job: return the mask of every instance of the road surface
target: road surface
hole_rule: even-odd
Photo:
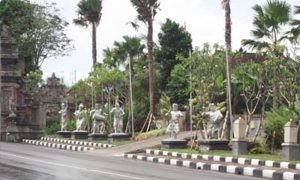
[[[226,180],[254,180],[255,178],[221,173],[209,171],[196,170],[180,167],[131,160],[125,159],[120,156],[103,156],[100,154],[89,152],[75,152],[30,145],[22,144],[17,144],[0,142],[0,180],[42,180],[46,179],[53,180],[59,179],[68,180],[66,179],[75,180],[143,180],[197,180],[201,179],[206,180],[215,180],[219,179]]]

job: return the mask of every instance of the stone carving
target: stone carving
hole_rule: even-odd
[[[84,124],[85,116],[84,116],[86,112],[84,109],[84,105],[81,103],[79,106],[77,111],[75,111],[74,116],[75,114],[76,122],[76,131],[83,131],[84,129]]]
[[[183,116],[182,112],[178,110],[178,105],[174,103],[172,106],[172,111],[168,111],[170,112],[166,113],[166,115],[171,115],[171,119],[167,128],[167,133],[171,134],[170,135],[171,140],[172,139],[176,139],[177,138],[177,134],[178,134],[180,130],[179,127],[179,121],[182,116],[183,118]]]
[[[8,103],[9,105],[9,117],[16,117],[16,105],[15,100],[13,96],[11,96]]]
[[[92,131],[93,134],[99,133],[102,134],[104,133],[105,125],[105,115],[108,115],[104,113],[100,107],[100,105],[99,104],[95,104],[95,108],[94,109],[90,111],[90,115],[93,122],[93,126]]]
[[[67,131],[68,117],[68,107],[67,103],[63,102],[61,105],[61,110],[57,113],[61,114],[61,131]]]
[[[223,116],[220,110],[217,110],[215,105],[212,103],[210,103],[209,106],[209,111],[202,114],[208,119],[207,131],[207,135],[208,139],[219,139],[221,138],[223,122]]]
[[[115,107],[109,112],[114,114],[114,124],[113,122],[114,133],[123,133],[123,115],[125,114],[123,110],[117,102],[115,106]]]

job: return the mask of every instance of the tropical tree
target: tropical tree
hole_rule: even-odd
[[[13,38],[15,42],[14,45],[18,50],[20,57],[25,60],[25,69],[26,73],[33,71],[38,71],[45,60],[51,57],[55,57],[67,55],[72,48],[71,41],[66,35],[65,30],[68,25],[66,21],[59,16],[59,10],[56,8],[54,3],[49,3],[39,4],[31,2],[27,0],[4,0],[0,2],[0,23],[1,29],[0,31],[7,30]]]
[[[273,68],[273,107],[278,107],[279,91],[279,75],[277,71],[279,69],[278,66],[283,58],[285,48],[283,42],[286,38],[285,33],[287,32],[283,32],[283,28],[288,25],[291,18],[291,10],[290,6],[285,1],[275,0],[268,0],[265,6],[256,5],[252,8],[256,12],[253,23],[255,29],[251,31],[254,39],[245,39],[241,41],[243,45],[259,51],[265,52],[267,56],[271,57],[271,64],[270,64]]]
[[[129,118],[131,118],[131,122],[132,128],[131,133],[132,131],[132,135],[134,138],[134,126],[133,107],[133,98],[132,85],[133,75],[134,77],[133,62],[134,58],[138,58],[143,52],[143,50],[145,47],[145,46],[141,44],[141,40],[139,38],[135,37],[123,36],[124,42],[115,42],[114,44],[116,48],[115,50],[117,55],[117,57],[121,58],[120,60],[124,62],[127,58],[129,61],[128,63],[129,67],[129,97],[130,95],[129,101],[130,105],[129,112]]]
[[[159,43],[160,47],[155,51],[155,59],[159,64],[161,69],[160,70],[161,77],[159,80],[161,91],[164,91],[168,82],[170,79],[170,75],[172,70],[176,64],[180,63],[181,62],[177,59],[177,55],[180,55],[186,58],[188,57],[192,49],[192,42],[191,35],[190,33],[186,31],[185,27],[181,26],[177,23],[176,22],[166,18],[166,22],[161,26],[161,31],[158,35]]]
[[[232,25],[231,19],[231,15],[230,0],[222,0],[222,6],[225,11],[225,39],[226,45],[228,49],[231,49],[231,23]]]
[[[131,0],[131,2],[138,14],[137,19],[147,25],[147,47],[148,51],[147,58],[148,62],[149,80],[149,95],[150,101],[149,99],[150,105],[150,109],[147,120],[145,121],[150,120],[152,120],[154,116],[154,107],[155,109],[153,86],[154,82],[153,69],[153,63],[154,59],[153,54],[153,45],[154,47],[153,38],[153,24],[154,18],[160,5],[160,3],[156,0]]]
[[[78,4],[78,10],[77,12],[79,17],[78,18],[73,20],[74,23],[78,25],[86,27],[90,24],[92,25],[92,53],[93,63],[93,67],[95,67],[97,63],[97,36],[96,38],[97,32],[97,26],[99,25],[102,15],[102,0],[81,0]]]

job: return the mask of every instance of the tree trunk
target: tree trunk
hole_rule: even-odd
[[[97,45],[96,28],[97,30],[96,24],[94,21],[92,24],[92,53],[93,63],[93,67],[95,67],[97,63]]]
[[[148,26],[147,43],[148,52],[147,57],[148,62],[149,78],[149,93],[150,111],[150,117],[154,117],[152,116],[154,113],[154,99],[153,94],[154,96],[153,89],[153,84],[154,80],[153,71],[153,36],[153,22],[152,17],[149,21],[148,19]],[[151,122],[151,121],[152,120],[148,121]]]
[[[228,1],[225,6],[225,39],[226,45],[229,50],[231,50],[231,14],[230,1]]]

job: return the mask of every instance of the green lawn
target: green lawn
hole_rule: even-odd
[[[300,163],[300,160],[294,161],[288,161],[284,160],[280,154],[281,153],[277,153],[273,154],[254,154],[242,155],[238,156],[241,157],[251,159],[271,160],[278,162],[285,162]],[[215,151],[205,152],[201,152],[197,150],[191,149],[161,149],[159,150],[166,151],[184,153],[198,154],[213,155],[220,156],[224,156],[237,157],[233,155],[231,151]]]

